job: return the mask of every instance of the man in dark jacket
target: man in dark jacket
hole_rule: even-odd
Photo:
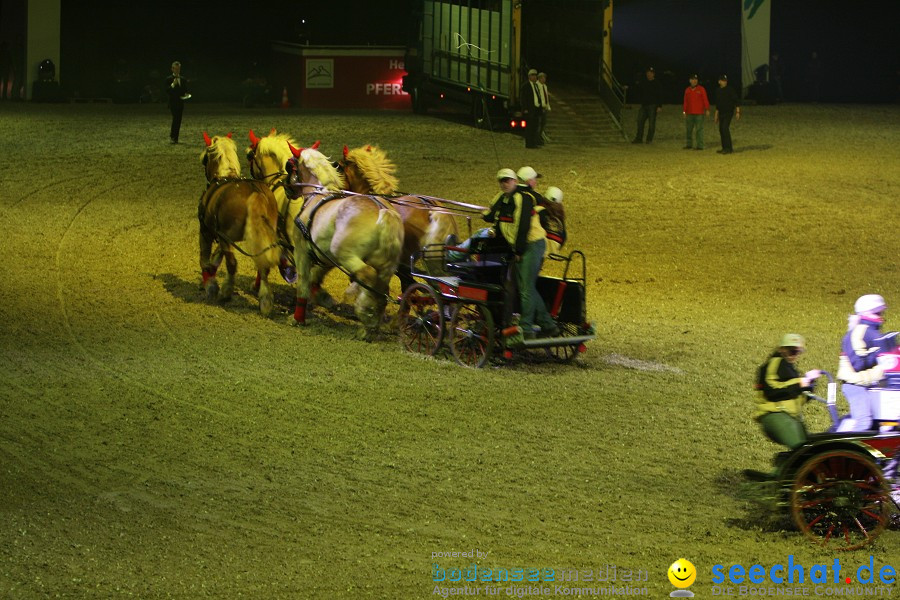
[[[645,123],[649,120],[649,126],[646,140],[648,144],[652,142],[654,135],[657,114],[661,112],[662,106],[662,89],[659,82],[655,78],[655,71],[653,67],[648,67],[644,79],[636,84],[636,95],[640,105],[637,117],[637,133],[632,142],[636,144],[643,143],[643,135]]]
[[[730,124],[733,117],[740,121],[741,114],[740,99],[734,88],[729,87],[727,75],[722,74],[719,78],[718,82],[719,88],[716,93],[716,108],[714,119],[718,125],[721,139],[722,148],[716,153],[725,154],[731,154],[733,150],[732,140],[730,132]]]
[[[171,64],[172,73],[166,80],[166,91],[168,95],[168,105],[172,116],[172,120],[170,130],[170,142],[177,145],[181,124],[184,105],[184,101],[190,97],[187,80],[181,76],[181,63],[176,61]]]
[[[543,144],[540,127],[543,117],[543,108],[541,88],[537,78],[538,73],[536,69],[529,69],[528,74],[528,79],[520,89],[520,101],[523,114],[526,120],[526,133],[525,144],[526,148],[536,148]]]

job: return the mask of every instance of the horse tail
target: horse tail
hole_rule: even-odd
[[[263,271],[276,267],[279,263],[281,252],[278,242],[277,229],[277,220],[278,214],[276,201],[270,191],[266,190],[256,192],[251,195],[248,202],[245,237],[249,252],[254,258],[258,271]]]
[[[430,211],[429,218],[429,224],[426,232],[421,241],[423,247],[436,244],[443,244],[450,234],[458,235],[458,229],[456,221],[452,215],[444,213]],[[425,261],[426,270],[432,275],[439,275],[443,271],[442,260],[440,255],[431,254],[431,258]]]
[[[381,208],[376,223],[376,227],[379,232],[379,244],[385,263],[391,263],[386,271],[392,274],[395,272],[400,261],[404,240],[404,226],[402,218],[398,212],[392,208]]]

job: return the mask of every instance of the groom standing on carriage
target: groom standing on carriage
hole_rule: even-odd
[[[168,95],[168,104],[172,117],[170,132],[170,142],[177,145],[182,120],[182,116],[184,105],[184,101],[191,97],[188,91],[188,82],[186,78],[181,77],[181,62],[175,61],[171,64],[172,73],[166,80],[166,91]]]

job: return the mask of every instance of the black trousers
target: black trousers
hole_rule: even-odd
[[[652,142],[655,132],[655,126],[657,115],[657,109],[656,105],[641,105],[637,117],[637,132],[634,141],[643,141],[643,135],[645,123],[649,121],[649,125],[646,142]]]
[[[527,116],[526,127],[526,137],[525,144],[526,148],[536,148],[542,144],[541,135],[541,123],[543,119],[543,108],[539,107],[532,109]]]
[[[730,124],[733,117],[733,113],[724,114],[720,112],[719,117],[719,131],[721,139],[722,150],[730,152],[733,151],[732,140],[730,132]]]
[[[173,141],[178,141],[182,118],[184,103],[182,102],[172,102],[169,106],[172,117],[172,121],[170,131],[170,139]]]

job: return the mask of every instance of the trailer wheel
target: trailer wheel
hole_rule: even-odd
[[[441,347],[444,331],[443,303],[433,288],[421,283],[414,283],[407,288],[402,297],[398,314],[398,325],[399,337],[401,344],[406,350],[431,356],[435,355]]]
[[[873,541],[884,529],[888,521],[891,501],[883,475],[877,465],[868,457],[860,453],[846,450],[834,450],[815,455],[803,464],[795,476],[790,493],[790,502],[793,519],[800,530],[809,538],[820,545],[837,550],[850,550],[857,549]]]
[[[494,342],[494,326],[492,316],[485,306],[474,304],[456,304],[453,309],[448,333],[451,352],[458,363],[465,366],[480,368],[486,364],[492,353]]]

